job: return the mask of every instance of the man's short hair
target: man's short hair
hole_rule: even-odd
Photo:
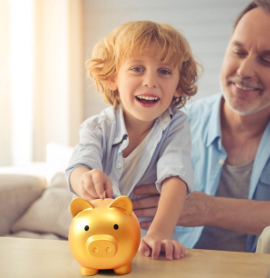
[[[252,1],[241,11],[237,17],[233,26],[233,31],[234,31],[236,27],[240,20],[246,13],[255,8],[260,8],[264,10],[265,12],[269,12],[270,14],[270,0],[255,0],[253,1]]]

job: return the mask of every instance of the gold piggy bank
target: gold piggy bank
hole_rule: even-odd
[[[136,254],[140,243],[140,227],[139,222],[132,209],[132,203],[128,197],[121,196],[114,199],[97,199],[89,202],[81,198],[74,199],[71,203],[70,208],[73,219],[69,231],[69,243],[72,254],[81,266],[81,275],[95,275],[99,269],[113,269],[116,274],[126,274],[132,271],[131,262]]]

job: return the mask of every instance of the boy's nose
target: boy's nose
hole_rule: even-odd
[[[154,88],[157,87],[157,79],[155,74],[150,72],[146,73],[145,72],[143,83],[143,85],[150,88]]]

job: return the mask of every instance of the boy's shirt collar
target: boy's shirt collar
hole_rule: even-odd
[[[122,106],[120,105],[119,104],[115,111],[116,121],[116,126],[115,133],[112,145],[116,145],[120,143],[128,137],[127,131],[125,125],[124,119]],[[155,120],[155,124],[158,124],[161,129],[161,130],[165,130],[168,127],[173,116],[173,112],[171,107],[169,107],[164,113]]]
[[[115,133],[113,141],[113,145],[116,145],[120,143],[125,139],[128,137],[127,133],[124,120],[123,114],[123,110],[121,106],[122,105],[118,105],[115,112],[116,120],[116,126]]]

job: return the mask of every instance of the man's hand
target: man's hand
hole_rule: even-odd
[[[208,225],[208,220],[207,218],[209,214],[210,209],[212,206],[212,202],[214,197],[206,194],[199,191],[194,191],[187,197],[180,217],[177,223],[178,226],[193,227],[201,226],[205,226]]]
[[[270,216],[269,212],[270,208],[270,201],[262,201],[243,199],[216,197],[198,191],[194,191],[186,198],[182,212],[177,224],[179,226],[193,227],[200,226],[214,226],[242,233],[260,235],[262,231],[270,222]],[[155,194],[156,196],[135,200],[133,201],[135,214],[139,217],[154,217],[156,212],[159,200],[158,192],[153,184],[137,187],[134,192],[138,195],[142,195]],[[141,222],[141,227],[145,229],[149,228],[151,222]]]
[[[186,198],[182,212],[180,217],[176,225],[183,226],[191,227],[202,226],[207,225],[207,219],[206,217],[211,205],[213,197],[198,191],[194,191]],[[154,217],[156,212],[159,200],[159,194],[154,184],[149,184],[151,185],[146,185],[135,188],[135,194],[140,195],[156,195],[153,196],[135,200],[133,202],[134,211],[137,217]],[[142,222],[141,227],[147,230],[152,222]]]
[[[139,186],[135,188],[134,193],[138,195],[151,195],[153,196],[149,197],[133,200],[133,210],[137,217],[154,217],[156,213],[158,205],[160,195],[156,188],[155,184],[148,184],[150,185]],[[151,223],[152,222],[141,222],[141,227],[145,229],[148,229]]]

